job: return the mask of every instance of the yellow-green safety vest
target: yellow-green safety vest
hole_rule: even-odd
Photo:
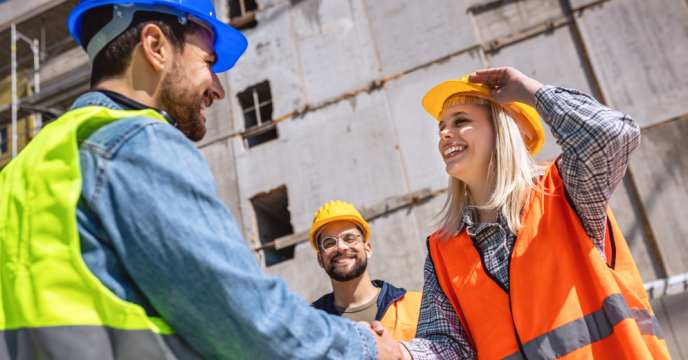
[[[200,358],[174,331],[162,318],[148,317],[141,306],[119,299],[91,273],[83,261],[80,249],[75,209],[81,192],[82,181],[78,149],[79,143],[102,126],[122,118],[145,116],[165,121],[163,117],[153,110],[127,111],[112,110],[102,107],[90,106],[70,111],[42,130],[37,136],[0,174],[0,359],[133,360],[137,359],[146,360],[196,359]]]

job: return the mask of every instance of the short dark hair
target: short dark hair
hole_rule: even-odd
[[[105,46],[95,57],[91,73],[91,87],[104,79],[122,74],[130,64],[133,50],[140,41],[142,29],[148,24],[157,25],[174,48],[183,51],[185,43],[185,35],[198,31],[201,27],[190,21],[185,24],[179,23],[177,16],[163,13],[142,11],[137,11],[134,15],[132,22],[127,29]],[[104,5],[85,11],[82,17],[81,30],[81,45],[86,50],[89,42],[101,28],[113,19],[113,5]]]

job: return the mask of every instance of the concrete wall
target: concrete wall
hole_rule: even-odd
[[[437,123],[421,108],[420,99],[435,84],[486,67],[513,66],[544,83],[578,89],[635,118],[642,128],[643,141],[631,160],[630,171],[609,202],[645,282],[688,271],[688,233],[682,204],[688,203],[688,163],[681,155],[687,150],[688,112],[688,7],[684,0],[607,0],[526,0],[495,3],[488,0],[375,1],[371,0],[259,0],[258,26],[243,31],[250,43],[247,52],[224,78],[228,97],[209,120],[209,137],[199,144],[217,178],[220,195],[240,221],[246,240],[252,248],[259,245],[250,198],[286,185],[292,224],[296,234],[309,230],[313,212],[326,201],[340,198],[360,208],[378,207],[388,199],[427,189],[437,194],[424,201],[388,213],[371,221],[373,254],[370,264],[371,275],[410,289],[421,290],[426,237],[436,229],[432,221],[442,207],[447,180],[440,157],[436,155]],[[235,94],[266,79],[270,84],[279,138],[248,149],[241,138],[244,127],[242,111]],[[330,290],[329,279],[319,266],[308,243],[296,245],[293,259],[265,268],[267,273],[284,277],[295,291],[311,302]],[[688,359],[681,343],[687,341],[685,296],[677,295],[653,301],[674,358]],[[561,151],[549,130],[539,161],[552,161]]]

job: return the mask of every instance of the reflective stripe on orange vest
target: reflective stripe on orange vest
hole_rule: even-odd
[[[566,359],[608,358],[623,359],[669,358],[668,350],[644,290],[643,284],[628,247],[610,210],[606,243],[606,263],[586,233],[575,211],[570,204],[557,169],[552,163],[542,179],[544,192],[532,191],[522,217],[523,228],[517,237],[510,262],[510,289],[502,288],[484,271],[483,261],[473,242],[465,231],[450,239],[440,239],[438,232],[432,235],[429,243],[430,251],[440,285],[455,309],[481,359],[557,359],[566,356]]]
[[[422,292],[408,291],[404,296],[390,305],[382,319],[380,320],[382,324],[388,331],[394,340],[409,341],[415,338],[420,310],[422,296]]]
[[[629,309],[622,294],[613,294],[606,298],[601,309],[577,319],[540,336],[522,345],[524,352],[529,359],[555,359],[610,336],[613,332],[613,327],[623,320],[633,318],[636,322],[642,335],[653,335],[660,339],[664,339],[656,317],[647,310],[643,309]],[[511,360],[524,359],[520,351],[504,358]]]

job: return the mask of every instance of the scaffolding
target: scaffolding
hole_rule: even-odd
[[[12,158],[14,159],[17,155],[17,114],[20,103],[17,94],[17,62],[16,58],[17,46],[17,40],[22,40],[29,44],[34,55],[34,94],[40,93],[40,58],[41,52],[39,47],[40,43],[38,39],[30,39],[16,30],[16,24],[12,22],[11,27],[11,79],[12,83],[11,94],[11,101],[12,147]],[[42,126],[42,116],[41,112],[35,112],[35,132],[38,132]]]

